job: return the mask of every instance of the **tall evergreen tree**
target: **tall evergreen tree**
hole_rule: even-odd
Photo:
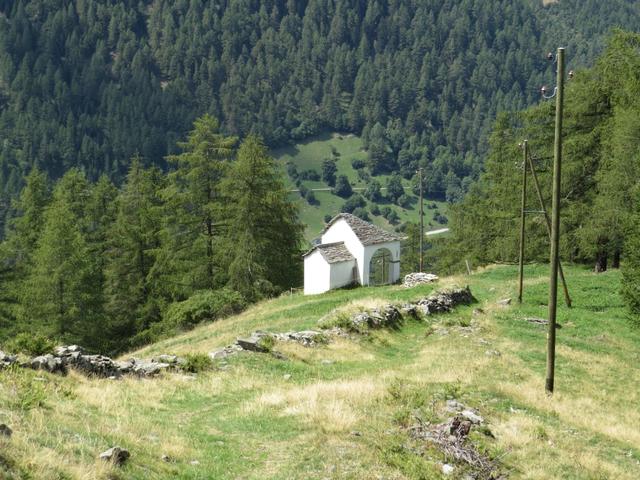
[[[165,185],[165,179],[160,170],[154,167],[145,170],[139,158],[134,158],[122,189],[117,199],[117,211],[115,220],[108,229],[105,275],[106,279],[105,294],[110,336],[118,340],[131,338],[160,320],[162,301],[157,280],[152,274],[160,246],[163,208],[161,193]],[[120,350],[122,345],[113,347]]]
[[[184,298],[194,291],[201,289],[214,289],[226,282],[226,273],[220,267],[221,261],[218,246],[221,235],[221,211],[223,207],[220,196],[220,183],[233,156],[237,138],[225,136],[219,132],[219,122],[214,118],[207,114],[195,121],[194,128],[189,134],[186,142],[179,143],[184,152],[167,158],[176,168],[168,175],[168,184],[163,193],[166,208],[162,250],[153,274],[159,274],[167,284],[168,293],[175,298]]]
[[[229,222],[226,238],[226,249],[229,254],[229,285],[250,300],[255,300],[289,287],[297,286],[301,276],[300,258],[303,228],[297,218],[297,209],[289,199],[289,195],[273,159],[269,155],[266,147],[258,138],[250,136],[241,144],[237,159],[224,182],[223,189],[227,206],[226,216]]]
[[[28,278],[27,285],[22,297],[25,318],[36,330],[42,323],[48,333],[69,342],[77,342],[89,347],[100,348],[101,309],[99,284],[96,284],[96,273],[85,235],[82,231],[83,218],[79,217],[73,207],[79,200],[72,197],[74,192],[66,189],[77,185],[78,176],[59,182],[54,191],[53,200],[46,210],[44,217],[44,225],[33,258],[33,267]],[[70,176],[75,176],[77,172],[72,172]]]

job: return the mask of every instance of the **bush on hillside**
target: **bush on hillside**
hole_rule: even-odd
[[[369,216],[367,210],[362,207],[358,207],[353,211],[353,215],[354,215],[366,221],[370,221],[370,217]]]
[[[359,170],[365,168],[366,164],[364,160],[360,159],[353,159],[351,162],[352,168],[356,170]]]
[[[359,194],[354,194],[344,203],[341,209],[342,213],[353,213],[355,209],[365,207],[366,203],[365,199]]]
[[[238,292],[225,288],[213,291],[209,290],[199,291],[186,300],[169,305],[163,317],[163,322],[167,327],[190,328],[201,322],[215,320],[241,311],[247,305],[244,299]]]
[[[335,185],[333,189],[333,193],[343,198],[347,198],[351,196],[353,192],[351,185],[348,179],[345,175],[341,175],[337,177]]]
[[[185,362],[181,364],[182,371],[183,370],[190,373],[196,373],[204,371],[209,370],[213,367],[213,361],[208,355],[200,353],[186,354],[183,361]]]
[[[15,353],[21,353],[32,356],[44,355],[45,354],[52,353],[56,343],[47,337],[37,333],[28,333],[24,332],[18,334],[11,340],[4,345],[4,347],[8,352]]]

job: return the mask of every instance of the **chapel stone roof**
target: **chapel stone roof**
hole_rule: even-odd
[[[330,264],[353,260],[355,260],[353,256],[345,246],[344,242],[334,242],[336,243],[321,244],[316,246],[303,255],[305,257],[317,250],[319,251],[326,262]]]
[[[344,219],[364,246],[397,241],[402,240],[400,239],[404,238],[394,233],[388,232],[377,226],[365,221],[354,215],[346,213],[341,213],[333,218],[326,226],[322,232],[323,234],[336,222],[340,219]]]

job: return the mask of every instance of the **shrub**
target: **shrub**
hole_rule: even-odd
[[[351,196],[353,192],[352,193],[352,188],[350,183],[348,179],[345,175],[341,175],[337,177],[335,185],[333,189],[333,193],[343,198],[347,198]]]
[[[333,217],[331,215],[327,214],[324,217],[324,222],[325,224],[329,223],[332,219]]]
[[[319,204],[319,202],[316,197],[313,191],[314,190],[308,190],[306,194],[305,193],[305,198],[308,204],[310,205],[314,205]]]
[[[408,195],[404,194],[397,199],[397,204],[403,208],[408,208],[411,204],[411,199]]]
[[[354,215],[359,218],[366,221],[370,221],[370,218],[367,211],[362,207],[357,207],[359,208],[354,209],[353,214]]]
[[[359,194],[355,194],[350,197],[343,205],[341,209],[342,213],[353,213],[357,208],[366,206],[366,202],[364,198]]]
[[[244,298],[238,292],[225,288],[216,291],[207,290],[197,292],[188,299],[184,301],[172,303],[167,309],[163,317],[163,323],[168,326],[184,328],[189,328],[201,322],[213,320],[236,313],[242,310],[246,305]]]
[[[380,213],[381,213],[378,205],[377,204],[373,204],[370,210],[372,215],[376,215],[374,216],[380,215]]]
[[[321,177],[320,178],[320,174],[317,171],[312,169],[307,169],[309,170],[305,170],[300,173],[300,178],[303,180],[315,181],[319,181]]]
[[[434,220],[439,223],[439,224],[444,225],[448,223],[448,221],[447,217],[442,214],[438,212],[434,214]]]
[[[353,159],[351,162],[352,168],[356,170],[362,169],[365,168],[366,164],[364,160],[362,159]]]
[[[47,337],[37,333],[28,333],[24,332],[18,334],[10,341],[6,343],[5,347],[9,352],[16,353],[21,353],[32,356],[44,355],[53,351],[56,343]]]
[[[192,373],[196,373],[208,370],[213,367],[213,361],[208,355],[200,353],[194,353],[192,354],[187,354],[184,358],[184,362],[181,366],[182,370]]]

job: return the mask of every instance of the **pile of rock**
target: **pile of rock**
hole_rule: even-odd
[[[99,355],[88,355],[83,353],[83,349],[76,345],[56,347],[53,354],[48,354],[36,357],[27,362],[25,366],[37,370],[42,370],[52,373],[66,374],[70,367],[89,376],[105,378],[118,378],[126,374],[134,374],[141,377],[148,377],[153,376],[164,370],[172,368],[178,369],[185,360],[173,355],[162,355],[154,359],[147,360],[134,358],[124,361],[116,361],[107,356]]]
[[[240,352],[245,351],[260,353],[273,353],[272,348],[275,341],[288,342],[295,342],[307,347],[314,347],[322,344],[326,344],[329,340],[327,335],[323,332],[315,330],[306,330],[297,332],[273,333],[263,331],[256,331],[246,337],[241,337],[237,339],[235,343],[209,353],[209,357],[213,360],[223,360]]]
[[[303,330],[305,331],[279,333],[274,335],[276,340],[286,342],[293,342],[298,343],[306,347],[313,347],[328,343],[328,337],[322,332],[315,330]]]
[[[354,315],[349,319],[353,330],[360,331],[367,327],[372,329],[385,328],[398,328],[403,323],[403,316],[400,310],[397,306],[390,304],[385,305],[385,306],[367,311],[358,313]]]
[[[437,313],[449,313],[456,305],[467,305],[475,302],[476,300],[473,296],[468,286],[464,288],[458,288],[440,291],[432,295],[417,302],[419,309],[426,315]]]
[[[411,273],[406,275],[403,282],[403,285],[408,288],[414,287],[421,284],[425,284],[432,283],[438,280],[439,278],[436,274],[424,273],[419,272],[417,273]]]
[[[17,362],[17,358],[15,355],[11,355],[6,353],[2,351],[0,351],[0,370],[1,370],[6,367],[8,367]]]

